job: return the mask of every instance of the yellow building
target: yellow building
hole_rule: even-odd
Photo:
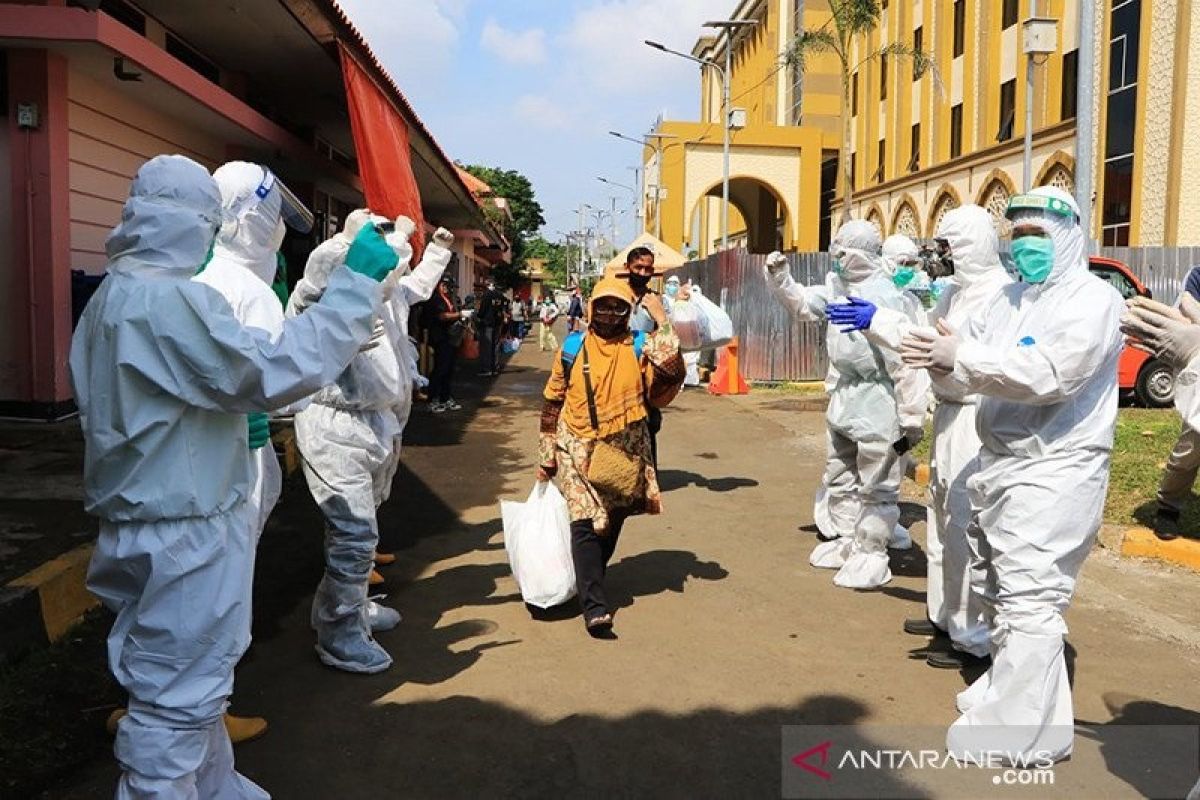
[[[1029,184],[1075,188],[1076,87],[1079,76],[1093,81],[1093,236],[1105,246],[1200,245],[1200,78],[1200,46],[1200,0],[1101,0],[1096,5],[1095,64],[1078,64],[1078,0],[884,0],[879,28],[854,44],[853,63],[893,42],[906,43],[932,54],[936,68],[918,76],[905,59],[866,60],[851,80],[853,216],[874,220],[884,232],[929,237],[946,211],[962,203],[977,202],[1000,216],[1009,196]],[[777,65],[799,25],[815,28],[829,20],[828,1],[742,2],[734,18],[758,18],[757,38],[735,43],[734,106],[746,106],[750,123],[735,139],[739,146],[781,141],[793,146],[802,174],[794,190],[776,183],[791,179],[773,166],[752,177],[746,157],[731,173],[769,187],[786,210],[770,221],[770,203],[735,196],[731,225],[738,243],[760,252],[766,243],[755,231],[777,222],[779,244],[808,251],[827,241],[829,196],[837,192],[836,167],[826,159],[841,145],[837,62],[816,60],[801,79]],[[719,236],[719,200],[702,202],[697,221],[685,209],[697,185],[711,179],[711,169],[698,180],[691,173],[695,158],[671,158],[675,140],[666,140],[663,159],[663,239],[686,241],[705,254]],[[1057,20],[1058,49],[1035,63],[1032,170],[1024,175],[1023,152],[1027,100],[1021,22],[1033,14]],[[702,80],[703,143],[684,147],[715,147],[720,150],[720,78],[708,68]],[[811,177],[811,145],[801,132],[819,133],[825,180]],[[722,61],[723,40],[701,40],[694,54]],[[664,122],[660,130],[696,139],[696,128]],[[669,201],[678,192],[684,207]]]
[[[732,135],[730,172],[730,242],[763,253],[776,248],[814,250],[823,245],[821,219],[833,198],[837,155],[840,145],[840,71],[833,57],[815,60],[803,76],[780,64],[793,38],[804,25],[821,25],[830,18],[827,0],[742,0],[729,18],[756,22],[753,28],[732,36],[725,33],[699,39],[691,55],[723,66],[732,40],[731,108],[744,114],[744,122]],[[717,69],[701,67],[700,122],[663,121],[655,131],[667,137],[645,150],[646,231],[656,231],[656,213],[661,213],[661,240],[677,250],[707,255],[720,245],[723,164],[722,77]],[[655,203],[656,186],[662,186],[662,194]]]

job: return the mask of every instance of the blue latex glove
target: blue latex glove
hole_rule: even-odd
[[[829,321],[845,333],[865,330],[869,328],[877,307],[868,301],[858,298],[850,297],[846,303],[836,303],[828,305],[826,311]]]
[[[252,451],[259,449],[267,445],[270,441],[270,433],[269,416],[265,413],[252,413],[247,415],[249,434],[249,449]]]
[[[367,224],[359,231],[350,247],[345,260],[346,266],[353,271],[381,282],[398,264],[399,256],[373,224]]]

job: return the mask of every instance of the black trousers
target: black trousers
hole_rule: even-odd
[[[663,415],[661,410],[652,406],[647,406],[647,425],[651,441],[652,461],[656,470],[658,467],[658,456],[657,439],[662,427]]]
[[[437,402],[445,402],[451,398],[451,384],[454,371],[458,348],[447,339],[432,345],[434,353],[434,361],[429,390],[431,399]]]
[[[592,519],[571,522],[572,555],[576,576],[578,594],[585,621],[604,615],[610,611],[605,594],[603,583],[607,566],[613,555],[624,523],[624,518],[612,517],[607,532],[604,536],[596,535]]]
[[[497,368],[500,343],[499,327],[495,325],[484,325],[479,330],[479,337],[481,372],[488,373],[494,372]]]

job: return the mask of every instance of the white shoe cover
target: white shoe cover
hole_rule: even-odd
[[[965,689],[956,695],[956,707],[960,713],[964,714],[983,700],[991,685],[991,668],[978,678]]]
[[[811,566],[823,569],[840,569],[845,563],[848,552],[853,543],[851,539],[845,538],[838,538],[830,541],[818,543],[810,555],[809,562]]]
[[[899,550],[910,550],[913,546],[913,542],[908,529],[901,525],[897,524],[894,528],[888,544],[888,549]]]
[[[887,553],[857,552],[846,557],[845,563],[834,577],[834,584],[846,588],[863,589],[875,589],[887,583],[892,579]]]
[[[401,622],[402,618],[400,612],[392,608],[380,605],[372,599],[368,601],[367,612],[370,628],[373,633],[393,630]]]

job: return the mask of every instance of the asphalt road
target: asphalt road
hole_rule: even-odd
[[[321,570],[321,522],[300,480],[290,485],[259,552],[254,645],[239,670],[233,710],[270,719],[268,736],[237,748],[238,768],[280,798],[479,797],[779,797],[794,740],[780,744],[785,725],[841,725],[841,742],[865,746],[901,739],[934,744],[955,716],[954,697],[971,676],[928,668],[920,653],[926,642],[901,633],[903,619],[923,614],[923,508],[905,503],[918,549],[894,556],[895,581],[876,593],[835,588],[830,573],[810,569],[811,499],[823,466],[821,415],[793,397],[771,393],[729,400],[690,389],[667,413],[660,446],[666,514],[630,522],[609,573],[610,594],[619,601],[616,642],[592,641],[574,609],[536,621],[522,603],[506,563],[498,502],[526,497],[532,485],[540,393],[550,361],[531,336],[505,374],[490,385],[464,377],[464,411],[451,415],[415,414],[396,491],[380,515],[385,546],[398,552],[399,563],[386,569],[388,602],[403,611],[403,624],[379,638],[397,663],[377,677],[341,674],[318,664],[308,623],[309,603]],[[1195,576],[1113,559],[1099,550],[1089,563],[1069,620],[1079,735],[1076,756],[1053,771],[1054,787],[996,788],[989,770],[891,773],[875,778],[869,793],[877,797],[1141,797],[1166,770],[1195,776],[1195,764],[1180,763],[1167,739],[1137,757],[1107,742],[1114,725],[1200,725]],[[115,768],[105,761],[55,797],[110,797]]]

